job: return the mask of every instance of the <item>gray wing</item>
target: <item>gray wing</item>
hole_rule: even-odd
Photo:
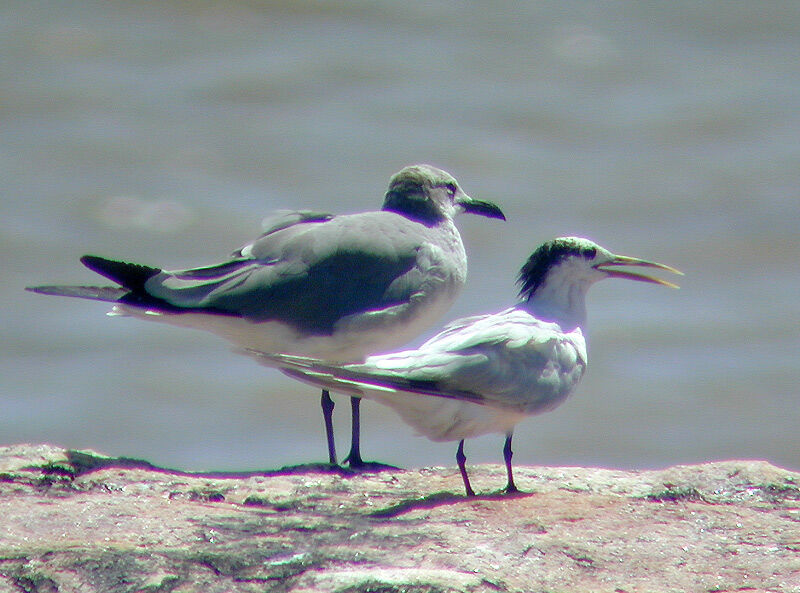
[[[336,322],[344,317],[366,311],[378,310],[408,302],[419,286],[417,263],[418,250],[426,238],[423,226],[390,212],[371,212],[361,214],[274,225],[269,232],[238,252],[239,256],[220,265],[172,272],[164,271],[149,278],[143,286],[147,294],[176,308],[240,316],[253,321],[281,320],[307,332],[323,335],[331,333]]]
[[[545,410],[556,404],[573,390],[582,377],[586,364],[585,342],[579,330],[565,335],[558,326],[537,319],[522,309],[512,308],[496,314],[465,319],[463,323],[454,323],[404,360],[390,355],[370,357],[364,366],[383,368],[394,366],[405,369],[401,372],[405,378],[416,381],[430,381],[441,393],[454,394],[466,391],[481,395],[487,404],[532,413]]]
[[[466,401],[528,413],[542,411],[555,404],[572,390],[580,379],[585,368],[585,350],[582,337],[566,336],[549,324],[543,323],[524,313],[511,309],[498,314],[467,318],[454,323],[419,349],[371,357],[362,365],[332,365],[306,358],[281,355],[258,355],[269,364],[280,367],[290,375],[330,389],[358,395],[368,395],[370,390],[378,390],[383,397],[390,398],[392,392],[407,393]]]
[[[307,225],[311,223],[319,223],[326,222],[334,218],[334,214],[305,210],[276,210],[262,220],[262,233],[259,238],[232,253],[232,258],[253,257],[260,259],[269,259],[271,249],[280,249],[281,243],[287,240],[289,233],[284,233],[276,237],[276,233],[297,225]],[[307,230],[308,226],[300,226],[294,230],[299,233]]]

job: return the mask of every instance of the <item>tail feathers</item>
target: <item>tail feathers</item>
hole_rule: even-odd
[[[329,364],[317,359],[299,356],[266,353],[251,349],[247,349],[242,352],[261,361],[264,365],[278,368],[287,375],[323,388],[346,393],[352,395],[370,397],[369,392],[381,392],[388,396],[394,392],[398,392],[465,401],[483,405],[487,404],[486,398],[480,394],[458,389],[450,388],[440,385],[434,380],[414,379],[380,369],[369,368],[365,365],[343,365]]]
[[[41,286],[27,287],[26,290],[40,294],[62,296],[90,299],[109,302],[116,302],[129,293],[128,289],[116,287],[76,286],[66,286],[51,285],[47,286]]]
[[[85,255],[80,260],[86,267],[94,271],[119,284],[130,291],[136,293],[145,293],[144,285],[147,280],[153,276],[160,273],[161,269],[151,267],[139,264],[135,264],[106,259],[102,257],[90,255]]]

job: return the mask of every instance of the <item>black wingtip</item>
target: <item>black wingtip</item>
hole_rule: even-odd
[[[81,263],[91,270],[109,279],[134,292],[140,292],[144,291],[144,285],[147,280],[162,271],[158,268],[153,268],[145,265],[122,262],[92,255],[85,255],[80,258]]]
[[[28,286],[24,288],[26,291],[38,294],[46,294],[44,295],[52,294],[51,290],[50,292],[51,287],[47,286]]]
[[[59,285],[45,285],[41,286],[33,286],[25,287],[26,291],[44,295],[71,297],[96,300],[110,302],[117,302],[128,294],[128,290],[120,287],[77,286]]]

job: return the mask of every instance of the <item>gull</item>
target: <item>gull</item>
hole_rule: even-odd
[[[326,389],[374,400],[393,408],[416,431],[434,441],[459,441],[456,458],[467,496],[475,496],[465,467],[464,440],[492,432],[506,435],[503,451],[507,474],[506,492],[517,492],[512,473],[512,437],[515,426],[525,417],[553,410],[573,392],[583,375],[588,362],[584,330],[586,322],[586,294],[591,285],[605,278],[624,278],[678,288],[671,282],[620,268],[628,265],[681,273],[665,264],[614,254],[590,240],[576,237],[562,237],[544,243],[533,252],[519,273],[520,301],[512,307],[496,313],[463,318],[452,322],[418,349],[370,357],[362,364],[335,365],[305,357],[250,352],[265,364],[278,367],[289,376]]]
[[[392,176],[381,210],[347,215],[320,214],[308,211],[282,211],[266,221],[263,234],[219,264],[174,271],[87,255],[80,260],[86,267],[116,282],[120,286],[70,286],[58,285],[27,287],[32,292],[106,301],[114,305],[109,315],[121,315],[213,332],[241,348],[310,356],[332,362],[361,362],[369,355],[397,348],[433,325],[452,304],[466,280],[467,262],[464,247],[452,218],[461,211],[506,220],[499,206],[469,197],[450,174],[428,164],[408,166]],[[332,425],[333,402],[327,390],[322,390],[322,402],[330,463],[337,463]],[[362,466],[359,437],[359,399],[352,400],[352,447],[347,459],[352,467]]]

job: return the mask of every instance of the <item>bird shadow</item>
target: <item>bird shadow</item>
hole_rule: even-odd
[[[393,518],[415,510],[435,508],[441,506],[457,504],[467,502],[499,500],[506,500],[533,496],[534,493],[518,491],[508,492],[504,489],[484,494],[469,496],[448,491],[442,491],[415,498],[408,498],[388,507],[371,512],[368,516],[375,518]]]
[[[66,450],[64,461],[54,461],[43,466],[26,468],[40,470],[48,480],[59,479],[73,479],[97,471],[110,468],[123,469],[140,469],[168,475],[220,479],[246,479],[252,477],[299,475],[317,473],[335,474],[344,478],[383,471],[394,471],[402,468],[376,462],[367,462],[357,469],[326,463],[310,463],[294,465],[271,470],[237,472],[233,471],[188,471],[159,466],[145,460],[128,457],[109,457],[86,451],[74,450]],[[441,491],[418,497],[407,498],[387,507],[368,513],[368,518],[383,519],[397,517],[416,510],[425,509],[432,509],[442,506],[481,501],[496,501],[530,497],[535,493],[518,491],[510,492],[503,489],[470,496],[449,491]]]
[[[270,470],[238,471],[189,471],[159,466],[145,460],[127,457],[107,457],[80,450],[66,450],[66,464],[52,464],[44,469],[45,473],[61,473],[76,477],[103,469],[113,468],[124,469],[142,469],[162,474],[219,479],[244,479],[252,477],[265,476],[297,475],[313,473],[335,474],[344,477],[352,477],[367,473],[375,473],[383,471],[395,471],[401,468],[377,462],[365,462],[356,468],[321,462],[292,465]]]

